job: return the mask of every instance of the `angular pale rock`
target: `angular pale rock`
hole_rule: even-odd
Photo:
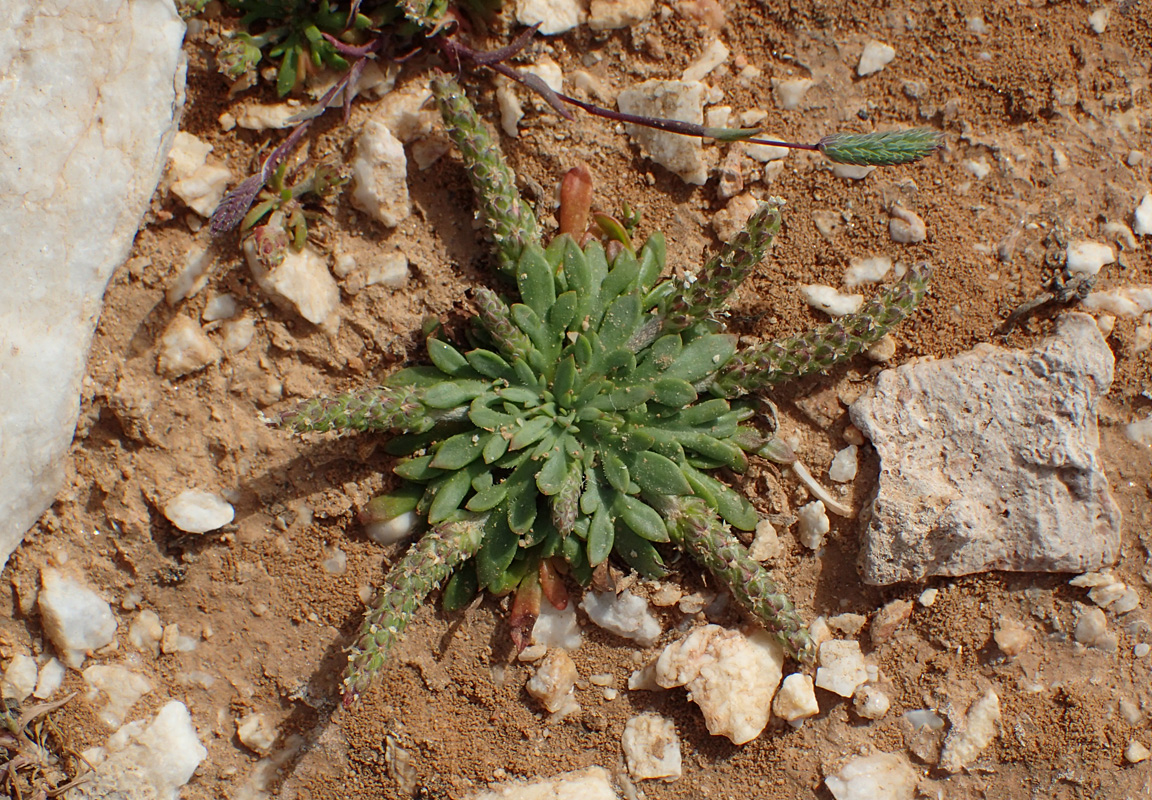
[[[670,119],[698,124],[703,123],[703,105],[706,88],[703,83],[656,80],[650,80],[620,92],[617,100],[619,111],[630,114]],[[703,155],[703,148],[699,138],[680,135],[629,124],[627,128],[629,134],[654,161],[677,175],[688,184],[702,185],[707,181],[708,170]]]
[[[274,301],[293,310],[306,320],[328,330],[335,331],[339,326],[340,288],[328,269],[325,257],[308,244],[298,253],[290,247],[282,262],[270,270],[265,267],[257,256],[254,239],[250,238],[244,242],[243,250],[250,269],[261,289],[269,294]]]
[[[818,650],[820,666],[817,670],[815,685],[844,697],[852,697],[858,687],[864,684],[869,678],[859,643],[853,640],[832,640],[821,643]]]
[[[681,80],[687,82],[701,81],[710,73],[725,62],[729,56],[729,49],[718,39],[713,39],[704,49],[700,56],[682,73]]]
[[[353,188],[351,199],[353,205],[387,227],[394,227],[410,215],[411,207],[407,181],[407,160],[402,143],[383,122],[373,118],[366,122],[357,138],[351,167]]]
[[[895,51],[892,46],[875,40],[870,40],[865,46],[861,54],[857,69],[857,75],[863,77],[880,71],[895,58]]]
[[[878,753],[873,755],[857,757],[848,763],[835,774],[827,777],[824,782],[836,800],[912,800],[919,777],[908,761],[900,755],[885,753]]]
[[[994,640],[1002,652],[1010,658],[1017,656],[1027,647],[1031,640],[1031,632],[1020,622],[1009,617],[1001,617],[994,632]]]
[[[830,521],[827,515],[824,503],[820,500],[816,500],[801,507],[798,511],[798,538],[803,545],[813,550],[817,550],[823,546],[825,536],[830,530]]]
[[[653,0],[591,0],[587,23],[589,28],[599,31],[617,29],[632,26],[644,20],[651,14],[655,4]]]
[[[1096,275],[1104,265],[1112,263],[1116,260],[1115,253],[1112,247],[1106,244],[1084,240],[1070,242],[1066,249],[1066,267],[1068,271],[1075,274]]]
[[[809,676],[798,672],[785,677],[773,700],[772,707],[773,713],[793,725],[798,726],[802,721],[819,713],[818,701],[815,695],[813,679]]]
[[[681,748],[674,721],[655,713],[645,713],[627,720],[622,737],[622,746],[629,775],[635,780],[662,779],[671,782],[682,776]]]
[[[171,701],[162,707],[151,722],[135,721],[122,726],[103,746],[85,750],[83,756],[94,768],[87,779],[69,792],[70,800],[107,800],[111,798],[124,798],[128,800],[178,800],[181,787],[188,783],[199,764],[207,755],[207,750],[201,744],[187,708],[180,701]]]
[[[829,468],[829,477],[831,481],[842,483],[854,481],[858,467],[858,447],[854,445],[849,445],[837,452]]]
[[[844,283],[847,288],[852,289],[864,284],[876,283],[882,280],[892,268],[893,264],[892,260],[885,256],[874,256],[865,258],[855,258],[851,260],[849,266],[844,275]]]
[[[946,739],[939,765],[945,772],[956,773],[973,762],[998,734],[998,727],[1001,716],[999,698],[995,691],[989,689],[969,710],[962,725],[952,730]]]
[[[118,623],[108,604],[87,586],[52,569],[46,568],[41,571],[41,590],[38,596],[38,604],[45,633],[56,647],[64,662],[77,670],[82,664],[88,651],[95,650],[111,643],[115,638]]]
[[[557,609],[550,603],[541,603],[541,609],[532,630],[532,643],[538,645],[542,645],[547,648],[559,648],[573,652],[582,645],[582,635],[575,611],[575,604],[569,602],[564,609]]]
[[[178,315],[170,323],[161,337],[157,361],[157,372],[169,378],[176,378],[197,371],[217,362],[221,358],[221,353],[195,321],[183,315]]]
[[[473,795],[468,800],[620,800],[609,772],[601,767],[595,766],[558,775],[552,778],[528,782],[515,782],[502,785],[492,790]]]
[[[151,652],[155,655],[159,654],[160,644],[164,629],[159,617],[155,612],[149,609],[144,609],[139,612],[130,624],[128,635],[130,643],[137,649],[143,652]]]
[[[710,734],[727,736],[735,744],[743,744],[757,737],[769,721],[772,700],[781,679],[784,658],[782,647],[766,632],[758,631],[750,636],[709,624],[666,647],[655,663],[654,680],[663,688],[686,686],[692,700],[700,707]]]
[[[531,696],[540,701],[546,710],[555,715],[564,716],[579,710],[580,706],[574,698],[573,693],[575,684],[579,676],[574,662],[565,650],[557,649],[549,652],[540,665],[536,673],[526,684],[526,689]]]
[[[660,623],[650,610],[646,599],[633,595],[626,590],[618,595],[611,592],[601,593],[593,591],[586,592],[579,606],[596,625],[619,636],[633,640],[644,646],[648,646],[654,643],[662,631]]]
[[[1091,317],[1081,313],[1062,316],[1055,336],[1029,351],[1009,351],[987,344],[952,359],[908,365],[882,372],[875,387],[851,405],[852,422],[872,441],[882,461],[876,496],[867,509],[860,570],[866,583],[881,585],[939,575],[963,575],[989,570],[1081,572],[1113,563],[1119,550],[1120,511],[1111,496],[1098,456],[1097,404],[1112,381],[1114,359]]]
[[[844,295],[831,286],[814,284],[806,284],[801,286],[801,293],[806,303],[815,308],[831,316],[836,317],[857,312],[864,302],[864,296],[859,294]]]
[[[252,713],[236,721],[237,735],[242,744],[257,753],[263,755],[270,753],[277,737],[276,730],[263,713]]]
[[[281,129],[293,126],[293,118],[302,110],[300,106],[283,103],[270,105],[252,104],[245,107],[242,113],[237,119],[237,123],[241,128],[258,131],[270,129]]]
[[[219,529],[233,520],[234,510],[232,506],[216,494],[196,489],[190,489],[182,492],[166,504],[163,509],[164,516],[179,530],[190,533],[203,533]]]
[[[222,165],[207,163],[207,158],[213,147],[190,133],[179,131],[176,136],[169,158],[168,173],[173,182],[169,190],[200,216],[207,217],[212,214],[225,192],[228,184],[233,178],[231,171]]]
[[[857,689],[853,697],[853,706],[857,714],[866,719],[877,720],[883,718],[889,711],[891,702],[887,694],[878,688],[866,684]]]
[[[899,627],[910,618],[913,603],[902,599],[897,599],[888,603],[877,612],[873,618],[870,628],[870,635],[873,646],[877,646],[889,640]]]
[[[920,216],[898,204],[891,207],[889,227],[890,238],[897,243],[908,244],[922,243],[926,238],[926,224]]]
[[[1132,230],[1137,235],[1152,235],[1152,193],[1146,193],[1135,210]]]
[[[808,90],[814,85],[813,81],[806,78],[784,79],[773,78],[771,82],[775,95],[777,106],[784,110],[792,110],[799,106]]]
[[[530,26],[540,23],[539,34],[552,35],[565,32],[584,22],[587,17],[586,3],[579,0],[516,0],[515,11],[517,21],[526,26]]]
[[[92,702],[102,693],[107,697],[107,701],[98,713],[100,720],[112,730],[120,727],[134,704],[144,695],[154,690],[152,684],[143,676],[125,667],[117,665],[94,665],[83,670],[83,678],[90,688],[86,699]]]
[[[41,668],[33,695],[38,699],[45,700],[51,698],[62,684],[67,671],[63,663],[53,657]]]
[[[0,434],[0,568],[57,493],[79,409],[79,394],[87,352],[109,276],[127,257],[141,217],[159,181],[183,101],[185,63],[181,47],[184,27],[170,0],[83,0],[61,5],[29,0],[5,0],[0,51],[0,137],[5,155],[0,161],[0,240],[4,253],[4,289],[0,293]]]
[[[25,654],[18,654],[12,658],[5,670],[3,678],[0,682],[0,690],[4,699],[12,699],[21,703],[34,692],[38,678],[38,667],[34,658]]]

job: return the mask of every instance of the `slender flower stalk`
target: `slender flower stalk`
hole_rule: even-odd
[[[860,134],[836,133],[824,136],[816,146],[827,158],[838,163],[866,166],[888,166],[911,163],[926,157],[942,145],[942,137],[937,131],[924,128]]]
[[[909,270],[903,279],[884,293],[865,304],[858,314],[851,314],[798,336],[766,342],[738,352],[720,371],[711,389],[723,396],[735,397],[783,382],[828,369],[836,363],[859,353],[879,340],[912,312],[925,295],[931,271],[927,264],[922,263]]]
[[[328,432],[333,430],[384,431],[421,433],[432,428],[437,419],[425,407],[421,400],[423,392],[415,387],[380,387],[329,397],[317,398],[305,401],[280,416],[279,424],[296,432]]]
[[[350,707],[381,670],[390,651],[418,608],[424,603],[428,595],[446,581],[459,566],[478,551],[483,539],[484,516],[470,515],[467,519],[442,523],[423,535],[389,571],[379,591],[374,605],[367,614],[356,642],[350,650],[349,662],[344,679],[344,706]]]
[[[667,513],[668,531],[671,539],[722,582],[742,606],[749,610],[767,630],[775,635],[791,656],[804,663],[812,663],[815,655],[815,645],[790,599],[775,583],[765,569],[750,557],[746,549],[704,501],[693,497],[667,497],[663,505]]]

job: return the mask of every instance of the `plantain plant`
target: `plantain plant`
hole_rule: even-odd
[[[562,572],[583,584],[613,555],[646,577],[666,575],[664,554],[678,548],[700,563],[800,662],[812,660],[813,643],[791,601],[731,532],[755,529],[759,515],[747,499],[715,477],[721,468],[743,473],[751,455],[787,459],[787,447],[749,425],[758,390],[825,368],[868,347],[909,314],[925,292],[929,269],[921,264],[861,310],[809,333],[740,350],[717,319],[727,299],[760,261],[780,226],[780,200],[760,205],[743,230],[690,281],[665,277],[665,239],[656,232],[636,247],[626,227],[604,216],[586,233],[592,190],[586,173],[572,171],[562,184],[561,232],[545,246],[537,220],[516,192],[514,176],[488,130],[456,83],[440,76],[432,83],[439,109],[471,177],[494,247],[498,269],[515,284],[520,302],[510,302],[486,287],[474,290],[476,313],[470,344],[458,346],[435,336],[426,340],[430,365],[402,369],[374,389],[305,402],[278,420],[291,431],[387,431],[403,487],[369,503],[368,516],[381,522],[414,511],[428,528],[390,570],[351,650],[343,687],[346,705],[366,690],[416,609],[442,584],[445,608],[460,608],[480,590],[515,594],[512,625],[522,643],[543,595],[558,603],[563,601]],[[889,144],[901,150],[918,145],[896,137]],[[921,156],[936,145],[922,142]]]

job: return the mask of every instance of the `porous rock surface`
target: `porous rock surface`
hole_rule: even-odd
[[[185,63],[181,49],[184,27],[171,0],[77,0],[68,4],[41,0],[4,0],[0,7],[0,244],[4,253],[4,286],[0,294],[0,449],[0,568],[59,490],[66,453],[75,428],[83,368],[105,288],[114,269],[126,259],[143,212],[159,180],[176,128],[176,118],[183,101]]]
[[[875,387],[851,405],[852,422],[872,441],[882,461],[876,496],[865,511],[861,571],[866,583],[881,585],[939,575],[956,576],[991,570],[1085,572],[1113,562],[1119,552],[1121,515],[1098,459],[1097,404],[1113,379],[1114,357],[1090,316],[1076,313],[1061,318],[1055,335],[1026,352],[983,344],[952,359],[911,364],[881,373]]]

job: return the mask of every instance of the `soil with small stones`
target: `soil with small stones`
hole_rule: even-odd
[[[1116,356],[1116,380],[1101,412],[1101,452],[1125,521],[1117,576],[1138,590],[1142,608],[1108,623],[1119,639],[1115,653],[1079,647],[1069,634],[1086,595],[1063,576],[997,573],[880,588],[861,585],[856,572],[858,526],[835,518],[828,546],[817,557],[784,532],[785,553],[772,568],[806,615],[871,614],[894,598],[914,601],[910,621],[881,645],[860,637],[893,707],[881,721],[862,719],[842,698],[819,692],[821,715],[797,730],[774,720],[758,739],[738,747],[709,734],[683,691],[628,692],[627,676],[654,654],[585,624],[585,644],[573,655],[581,675],[611,674],[617,696],[583,682],[576,693],[582,712],[552,723],[523,689],[533,667],[517,662],[508,640],[507,601],[487,599],[454,616],[423,609],[379,682],[352,711],[336,710],[344,653],[374,585],[402,548],[373,545],[355,521],[358,509],[391,483],[380,437],[292,437],[261,420],[303,398],[369,385],[422,356],[420,325],[430,315],[458,330],[471,310],[470,288],[495,284],[461,164],[450,154],[424,171],[408,166],[414,214],[389,231],[340,202],[317,228],[329,252],[399,249],[411,260],[411,278],[401,290],[344,284],[339,332],[331,336],[270,303],[243,265],[235,236],[209,243],[215,263],[206,287],[173,307],[164,299],[190,248],[209,241],[193,215],[161,187],[132,258],[112,279],[91,354],[67,485],[5,569],[0,656],[46,650],[35,605],[40,567],[64,563],[112,601],[122,624],[116,646],[95,660],[132,665],[156,687],[132,709],[142,719],[172,697],[186,702],[208,754],[182,797],[257,797],[263,779],[270,795],[295,798],[402,798],[404,776],[423,798],[462,798],[498,779],[549,775],[592,764],[621,769],[620,737],[627,718],[646,710],[674,718],[684,748],[683,778],[641,785],[647,798],[830,798],[822,780],[857,753],[905,751],[921,771],[926,797],[1147,798],[1152,762],[1128,765],[1123,754],[1130,740],[1152,745],[1150,660],[1133,649],[1152,640],[1152,592],[1142,576],[1152,544],[1152,454],[1123,436],[1123,425],[1152,411],[1152,357],[1140,350],[1136,319],[1119,318],[1108,340]],[[1111,5],[1108,28],[1098,35],[1088,24],[1093,6],[1066,2],[727,2],[719,33],[704,25],[714,0],[684,0],[629,30],[538,38],[527,52],[597,76],[611,93],[651,78],[676,78],[718,34],[733,53],[708,79],[735,113],[764,108],[772,135],[809,142],[829,132],[930,124],[946,133],[945,149],[919,165],[879,170],[863,181],[840,180],[819,157],[794,152],[770,183],[748,181],[752,193],[786,197],[786,222],[771,256],[735,298],[730,324],[742,336],[773,337],[796,333],[822,321],[799,297],[800,283],[838,284],[851,258],[877,254],[936,266],[932,292],[912,322],[898,330],[896,362],[954,355],[982,342],[1028,347],[1052,329],[1050,309],[1002,336],[996,328],[1017,305],[1038,295],[1060,241],[1109,238],[1107,222],[1127,223],[1150,182],[1152,159],[1152,17],[1140,1]],[[626,202],[643,212],[642,231],[664,230],[673,270],[696,268],[715,243],[710,220],[722,207],[715,180],[694,188],[648,161],[614,124],[580,114],[566,123],[528,97],[519,137],[501,143],[547,226],[558,177],[579,160],[591,164],[602,209]],[[232,98],[211,65],[214,37],[235,23],[215,18],[188,40],[189,83],[183,128],[215,145],[214,156],[244,174],[278,133],[221,130],[219,116],[246,103],[276,101],[267,88]],[[846,406],[881,368],[863,358],[775,393],[783,426],[815,473],[845,444]],[[157,339],[177,314],[198,319],[210,297],[231,293],[257,325],[251,346],[200,372],[173,381],[156,374]],[[901,714],[924,707],[958,715],[989,687],[1004,707],[1001,734],[968,771],[951,777],[934,767],[939,744],[911,734]],[[159,511],[168,498],[193,487],[227,494],[237,509],[235,523],[213,534],[183,535]],[[760,462],[734,480],[764,514],[789,514],[807,499],[793,479]],[[129,621],[143,607],[199,642],[191,653],[137,653],[125,637]],[[342,162],[374,103],[360,99],[346,128],[334,113],[316,125],[310,155]],[[105,742],[110,733],[81,698],[54,715],[66,748],[76,751]],[[1099,288],[1152,283],[1148,241],[1101,271]],[[278,730],[277,753],[268,763],[238,742],[235,720],[258,711]],[[887,209],[898,200],[927,221],[928,240],[910,247],[890,241]],[[877,75],[855,77],[858,54],[873,37],[894,46],[897,58]],[[798,110],[777,110],[769,80],[794,76],[815,81]],[[1032,642],[1014,659],[999,651],[992,634],[1007,619],[1029,628]],[[859,507],[874,487],[877,460],[866,452],[846,499]],[[498,119],[491,75],[466,75],[465,82],[488,119]],[[682,561],[671,579],[689,591],[710,590],[700,572]],[[660,610],[668,638],[696,621],[673,608]],[[425,64],[406,64],[400,83],[426,80]],[[323,563],[339,549],[347,570],[333,575]],[[940,590],[931,606],[914,603],[927,586]],[[831,214],[835,230],[825,237],[813,222]],[[990,167],[982,179],[964,167],[969,159]],[[497,28],[487,44],[505,42],[514,31]],[[408,769],[397,767],[397,747],[410,756]],[[84,688],[73,670],[63,690]]]

